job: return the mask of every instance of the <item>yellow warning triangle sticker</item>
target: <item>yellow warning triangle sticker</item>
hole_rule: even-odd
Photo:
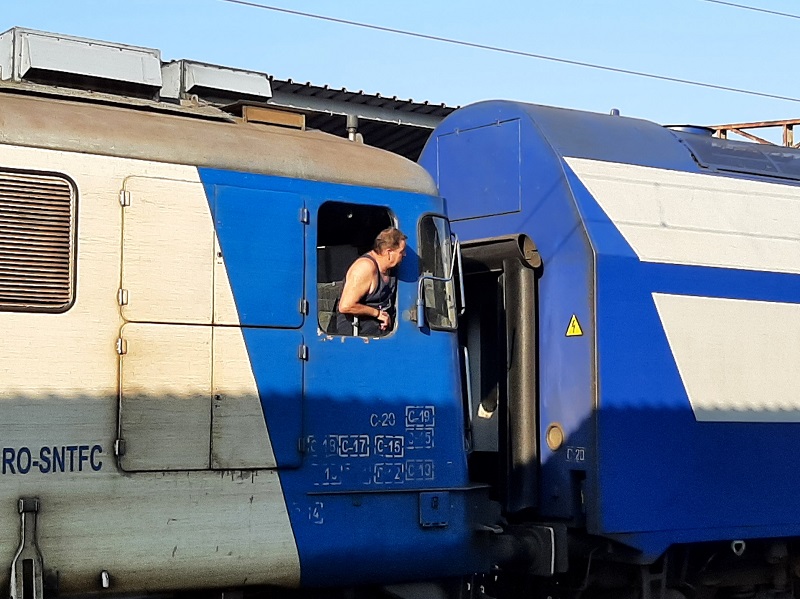
[[[575,314],[573,314],[571,318],[567,329],[565,335],[567,337],[580,336],[584,335],[580,324]]]

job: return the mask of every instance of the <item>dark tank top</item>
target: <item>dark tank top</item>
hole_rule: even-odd
[[[393,303],[396,290],[396,278],[393,274],[388,277],[388,281],[384,281],[376,260],[369,253],[361,256],[370,260],[375,264],[378,284],[374,292],[368,294],[359,301],[359,303],[387,312],[391,318],[393,328],[395,320],[395,311]],[[385,335],[389,333],[391,329],[383,331],[380,328],[380,321],[376,318],[365,316],[358,316],[359,322],[358,335],[372,337]],[[336,334],[353,336],[353,316],[338,312],[338,300],[336,301]]]

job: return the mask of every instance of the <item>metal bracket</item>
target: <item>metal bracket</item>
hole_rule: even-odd
[[[434,492],[423,492],[419,494],[419,522],[421,527],[426,528],[442,528],[448,526],[450,517],[450,497],[448,491],[436,491]]]
[[[124,306],[128,304],[129,296],[128,290],[121,287],[118,291],[118,303],[120,306]]]
[[[309,302],[306,298],[302,298],[299,303],[299,312],[303,315],[308,315],[309,313],[310,305],[309,307]]]
[[[19,499],[18,508],[20,515],[20,544],[11,565],[10,582],[10,599],[43,599],[43,559],[36,540],[37,515],[40,507],[39,499],[34,497],[24,497]]]
[[[126,444],[125,440],[120,438],[120,439],[115,440],[114,445],[114,452],[117,457],[121,457],[125,455],[126,451]]]
[[[301,360],[306,361],[309,359],[309,353],[308,346],[304,344],[299,346],[298,354],[298,358]]]
[[[304,224],[309,224],[310,222],[310,212],[307,207],[306,209],[305,207],[300,209],[300,222]]]
[[[123,207],[127,207],[131,205],[131,196],[130,191],[124,189],[120,191],[119,198],[120,205]]]
[[[127,352],[127,342],[121,337],[117,339],[116,344],[116,350],[119,355],[125,355]]]

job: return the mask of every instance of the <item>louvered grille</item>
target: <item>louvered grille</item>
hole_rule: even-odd
[[[66,180],[54,176],[0,172],[0,310],[27,310],[60,311],[67,309],[72,302],[73,272],[75,194],[72,185]]]

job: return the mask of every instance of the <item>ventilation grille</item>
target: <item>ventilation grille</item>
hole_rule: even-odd
[[[57,312],[69,309],[73,294],[73,252],[75,197],[73,187],[67,180],[53,176],[0,172],[0,310],[28,310]]]

